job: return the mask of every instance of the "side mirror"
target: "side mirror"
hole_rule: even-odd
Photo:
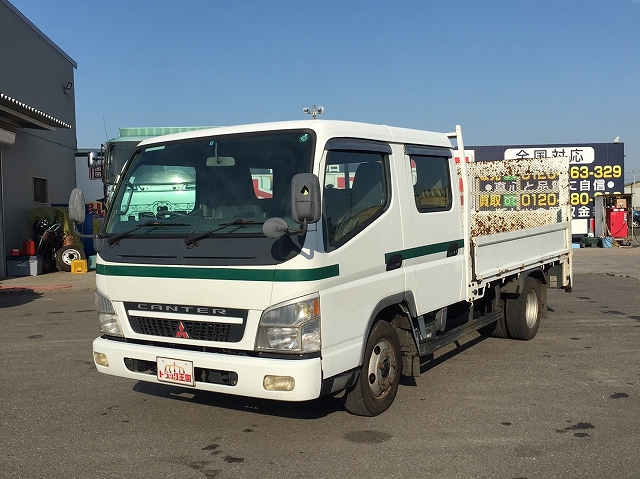
[[[269,218],[263,225],[262,230],[266,237],[276,239],[286,234],[292,234],[303,235],[307,233],[307,224],[319,222],[321,215],[321,200],[319,179],[316,175],[309,173],[303,173],[293,176],[291,183],[291,205],[292,219],[303,226],[299,229],[291,229],[283,218]]]
[[[293,220],[300,224],[316,223],[321,219],[321,213],[320,186],[318,177],[311,173],[300,173],[293,177],[291,183],[291,211]]]
[[[68,206],[69,217],[73,222],[79,224],[83,224],[85,220],[85,200],[83,192],[81,188],[76,188],[72,190],[69,200],[69,208]]]
[[[88,167],[90,168],[94,168],[103,164],[104,160],[104,156],[103,155],[99,153],[94,151],[90,151],[88,154]]]
[[[70,194],[68,212],[69,217],[74,223],[74,229],[77,236],[81,238],[94,238],[94,247],[98,253],[101,246],[99,243],[96,248],[96,240],[99,236],[84,234],[79,231],[78,230],[77,226],[84,223],[85,219],[85,200],[83,191],[79,188],[74,188]]]
[[[263,234],[269,238],[276,239],[281,237],[290,232],[287,222],[283,219],[278,217],[274,217],[266,220],[262,227]]]

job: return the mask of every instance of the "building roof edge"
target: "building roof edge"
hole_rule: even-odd
[[[22,21],[46,42],[55,50],[67,61],[73,66],[73,68],[77,69],[77,63],[54,42],[46,35],[25,16],[14,6],[7,0],[0,0],[0,3],[4,5]]]

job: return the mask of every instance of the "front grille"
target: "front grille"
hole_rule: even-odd
[[[229,342],[240,342],[243,336],[245,324],[234,324],[216,323],[200,321],[183,321],[145,317],[135,316],[129,316],[129,322],[131,327],[136,333],[140,334],[163,337],[178,338],[178,341],[188,339],[206,341]],[[184,331],[189,337],[185,338],[183,334],[179,334],[180,323]]]

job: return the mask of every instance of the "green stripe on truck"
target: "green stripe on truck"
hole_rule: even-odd
[[[407,249],[393,252],[385,254],[385,263],[387,263],[392,256],[397,254],[401,254],[404,261],[405,260],[445,252],[446,252],[451,245],[452,244],[457,242],[459,249],[463,249],[464,245],[464,241],[461,239],[434,244],[421,246]]]
[[[339,276],[339,264],[318,268],[294,270],[278,270],[272,269],[268,270],[252,269],[219,268],[150,266],[116,265],[97,264],[96,269],[96,274],[110,276],[144,277],[155,278],[190,279],[207,279],[241,281],[270,281],[281,282],[314,281]]]

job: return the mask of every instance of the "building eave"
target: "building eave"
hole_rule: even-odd
[[[8,96],[0,92],[0,119],[19,128],[30,128],[53,131],[56,128],[73,128],[69,124],[62,121],[37,109]]]

